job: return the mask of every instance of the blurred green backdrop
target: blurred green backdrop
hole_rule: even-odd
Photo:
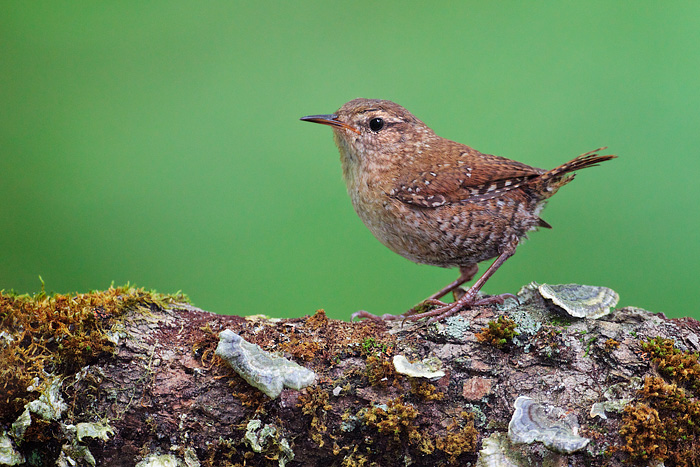
[[[700,2],[461,2],[461,6],[439,7],[425,2],[414,8],[403,2],[168,2],[4,2],[0,16],[0,287],[26,293],[40,290],[39,274],[51,292],[85,291],[128,282],[165,292],[185,291],[197,306],[219,313],[300,316],[324,307],[331,317],[347,319],[355,309],[398,314],[456,277],[457,271],[415,265],[391,252],[372,237],[352,210],[342,179],[330,129],[298,121],[303,114],[330,113],[354,97],[386,98],[404,105],[441,135],[486,151],[548,169],[604,144],[620,159],[583,172],[554,198],[542,215],[555,229],[535,233],[486,285],[486,292],[514,292],[530,281],[608,285],[620,293],[622,305],[634,305],[675,316],[698,315],[697,299],[700,156]]]

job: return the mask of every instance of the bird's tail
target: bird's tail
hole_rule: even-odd
[[[553,195],[562,186],[570,182],[575,176],[571,173],[578,170],[598,165],[599,163],[618,157],[614,155],[601,155],[598,153],[608,148],[603,147],[583,154],[568,162],[548,171],[533,179],[530,185],[536,185],[543,188],[543,192],[549,192],[547,197]]]

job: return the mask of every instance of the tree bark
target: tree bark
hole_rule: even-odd
[[[480,465],[623,465],[626,461],[644,465],[696,465],[692,459],[683,464],[684,449],[695,443],[696,432],[686,432],[685,440],[643,443],[659,428],[647,418],[633,422],[644,406],[656,411],[660,423],[667,417],[682,419],[697,398],[691,375],[684,378],[677,373],[692,371],[693,353],[700,350],[697,320],[673,319],[628,306],[596,320],[572,318],[532,289],[522,290],[519,302],[473,308],[437,324],[363,321],[353,323],[327,319],[323,311],[296,320],[216,315],[183,303],[134,308],[127,313],[113,331],[120,337],[112,354],[107,354],[63,380],[61,391],[72,418],[61,422],[61,426],[101,420],[114,430],[108,439],[84,438],[80,444],[86,446],[99,466],[159,465],[305,465],[475,465],[482,449]],[[316,373],[315,383],[301,390],[286,389],[274,400],[248,384],[214,353],[220,332],[227,328],[264,350],[282,355]],[[525,395],[541,405],[538,412],[553,424],[571,424],[571,436],[590,439],[583,449],[567,454],[537,442],[514,445],[507,436],[516,398]],[[397,373],[392,357],[402,354],[411,362],[432,360],[432,370],[443,370],[444,376],[427,379]],[[686,367],[671,371],[669,358],[664,359],[649,345],[661,346],[671,338]],[[46,439],[58,438],[64,447],[67,437],[54,422],[44,425]],[[674,397],[673,387],[686,398],[672,410],[653,403]],[[33,444],[15,441],[17,451],[29,460]],[[650,396],[652,382],[668,385]],[[498,316],[508,316],[517,326],[512,327]],[[665,454],[658,445],[668,443]],[[88,461],[74,458],[80,466]]]

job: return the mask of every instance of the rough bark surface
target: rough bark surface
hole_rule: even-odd
[[[627,462],[655,465],[662,459],[668,465],[684,465],[667,457],[631,454],[629,444],[639,439],[620,434],[626,413],[612,408],[617,400],[629,405],[640,399],[645,377],[663,376],[642,344],[656,338],[673,339],[678,350],[696,352],[700,349],[697,320],[668,318],[628,306],[598,320],[567,318],[551,303],[531,291],[521,296],[521,303],[480,307],[433,325],[366,321],[352,323],[327,319],[322,312],[300,319],[274,319],[217,315],[183,304],[132,310],[120,321],[115,353],[100,359],[63,383],[63,398],[74,407],[75,422],[95,420],[96,414],[109,422],[115,433],[108,441],[94,440],[87,444],[98,466],[131,466],[156,454],[168,454],[181,465],[383,465],[475,465],[484,440],[494,433],[507,433],[517,396],[526,396],[575,416],[580,424],[579,435],[591,440],[584,450],[570,454],[558,454],[538,443],[514,445],[504,441],[499,447],[505,457],[482,458],[483,465],[621,465]],[[250,386],[214,354],[220,330],[229,329],[267,351],[278,352],[317,373],[316,384],[300,391],[285,389],[278,399],[271,399]],[[446,375],[434,381],[397,374],[391,359],[402,354],[411,362],[437,357]],[[489,334],[481,332],[502,315],[515,320],[518,336],[489,340]],[[594,403],[610,401],[606,419],[589,416]]]

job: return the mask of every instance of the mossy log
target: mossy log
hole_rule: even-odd
[[[629,306],[597,319],[572,318],[533,288],[522,289],[519,303],[478,307],[436,324],[369,321],[349,322],[328,319],[321,310],[297,320],[215,315],[170,297],[159,296],[129,287],[88,294],[32,297],[0,296],[0,355],[3,372],[0,387],[0,460],[10,465],[90,465],[118,466],[149,465],[214,466],[301,465],[307,466],[502,465],[699,465],[700,404],[699,323],[692,319],[671,319]],[[274,352],[316,373],[315,383],[300,390],[284,388],[274,400],[250,385],[215,354],[220,332],[228,329],[265,351]],[[507,435],[516,399],[522,395],[541,405],[527,413],[526,423],[571,427],[560,436],[587,439],[573,452],[537,441],[514,445]],[[431,366],[430,379],[398,373],[394,356]],[[50,416],[27,408],[32,401],[59,409]]]

